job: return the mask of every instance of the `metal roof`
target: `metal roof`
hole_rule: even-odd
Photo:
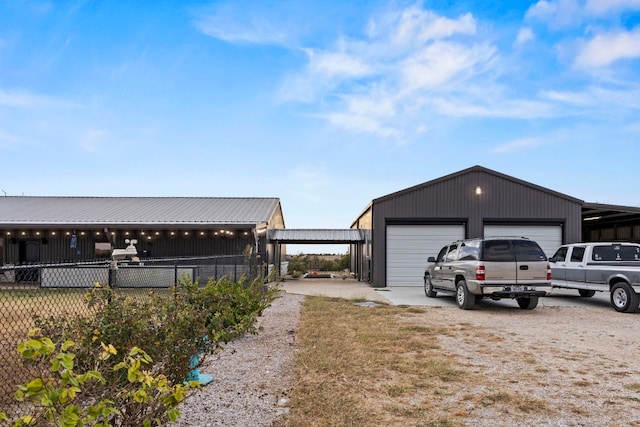
[[[493,175],[505,180],[527,187],[564,199],[580,204],[584,204],[584,201],[562,193],[525,181],[478,165],[471,167],[418,185],[416,185],[375,199],[374,199],[372,203],[376,203],[413,192],[417,190],[460,177],[472,173],[478,172]]]
[[[582,212],[583,221],[586,221],[592,224],[597,223],[603,224],[607,223],[611,224],[616,222],[629,221],[640,221],[640,207],[615,205],[596,203],[583,203]]]
[[[356,229],[272,229],[268,231],[268,240],[283,243],[342,243],[361,242],[366,240],[366,230]]]
[[[278,198],[218,198],[196,197],[23,197],[0,197],[0,226],[66,226],[97,225],[132,225],[149,224],[158,226],[164,225],[249,225],[269,222],[281,203]]]

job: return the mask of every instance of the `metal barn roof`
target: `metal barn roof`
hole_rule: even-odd
[[[163,225],[248,225],[268,222],[277,210],[280,202],[278,198],[218,198],[196,197],[23,197],[0,197],[0,226],[69,226],[92,225],[138,225],[142,224]]]
[[[273,229],[268,232],[268,237],[270,241],[275,241],[283,243],[343,243],[360,242],[365,241],[365,230],[355,229]]]

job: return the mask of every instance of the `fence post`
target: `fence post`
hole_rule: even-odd
[[[174,261],[174,286],[177,287],[178,285],[178,266],[177,261]]]
[[[117,286],[117,269],[118,269],[116,261],[112,261],[109,265],[108,280],[108,284],[110,288],[113,288]]]

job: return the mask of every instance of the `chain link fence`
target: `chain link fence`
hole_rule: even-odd
[[[17,350],[18,344],[26,339],[29,331],[35,327],[35,318],[84,315],[91,316],[91,308],[87,305],[86,296],[97,284],[110,286],[114,293],[145,296],[152,290],[170,292],[179,279],[198,280],[203,287],[209,279],[218,280],[224,277],[236,281],[245,276],[251,279],[265,274],[264,267],[258,264],[255,258],[240,255],[159,259],[145,259],[140,262],[123,262],[101,261],[81,263],[69,263],[8,266],[0,267],[0,411],[19,414],[20,408],[16,406],[13,396],[18,386],[32,379],[29,369],[20,359]]]

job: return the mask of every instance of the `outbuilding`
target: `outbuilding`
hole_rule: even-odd
[[[112,249],[126,247],[125,240],[135,239],[140,258],[228,255],[252,255],[261,263],[271,263],[280,257],[267,242],[268,229],[286,227],[279,198],[225,197],[18,197],[0,197],[0,263],[5,264],[26,264],[92,260],[110,256]]]
[[[369,230],[370,239],[359,248],[351,247],[352,253],[364,254],[353,265],[359,276],[377,287],[392,286],[422,286],[424,267],[429,256],[435,256],[441,247],[453,241],[465,238],[499,236],[520,236],[530,238],[538,242],[549,257],[563,243],[580,241],[582,236],[582,200],[479,166],[475,166],[464,170],[393,193],[373,200],[352,224],[352,228]]]

